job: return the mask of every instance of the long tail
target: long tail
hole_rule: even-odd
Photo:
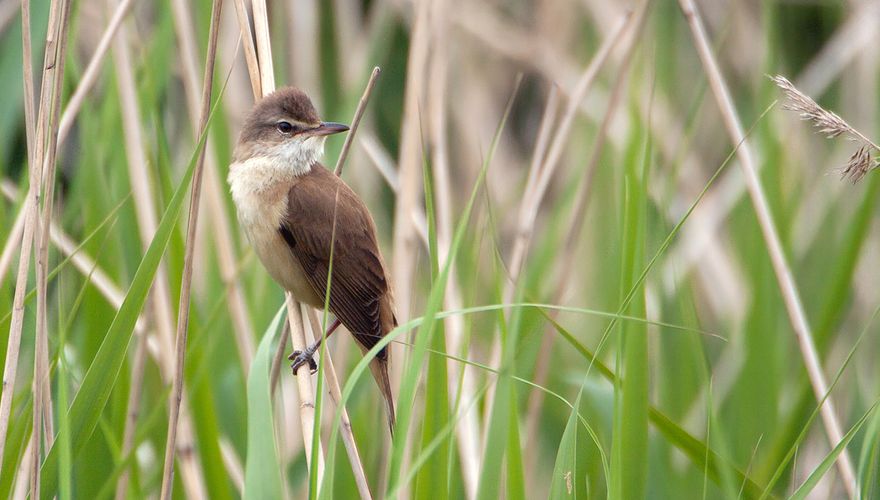
[[[375,358],[370,362],[370,367],[372,374],[376,381],[385,401],[389,428],[393,438],[395,422],[395,411],[393,398],[388,371],[388,359]]]

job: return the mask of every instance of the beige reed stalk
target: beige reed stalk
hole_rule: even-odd
[[[725,81],[709,44],[702,21],[692,0],[678,0],[692,33],[693,38],[713,93],[716,99],[732,143],[738,144],[737,153],[756,215],[766,244],[780,289],[804,362],[817,402],[826,398],[820,409],[821,417],[832,449],[842,440],[843,434],[821,365],[794,278],[786,260],[779,235],[774,223],[764,191],[758,176],[753,154],[745,135]],[[836,463],[848,495],[853,498],[857,495],[856,478],[848,450],[843,450]]]
[[[606,63],[612,51],[628,32],[632,22],[635,18],[632,11],[627,11],[618,23],[610,36],[605,39],[588,65],[571,94],[567,106],[559,124],[555,128],[546,158],[541,158],[537,153],[533,158],[529,174],[529,182],[526,187],[519,211],[516,236],[508,268],[510,274],[504,288],[503,303],[510,303],[513,299],[532,236],[536,219],[545,194],[560,162],[581,102],[585,97],[599,71]],[[500,336],[495,334],[489,366],[497,367],[502,359]],[[494,396],[494,386],[490,386],[486,396],[487,405],[491,406]],[[486,412],[484,422],[484,429],[488,429],[490,412]],[[631,44],[635,39],[635,33],[631,33]]]
[[[437,227],[438,261],[445,262],[449,254],[453,231],[453,201],[449,160],[447,128],[447,96],[449,59],[448,46],[445,42],[451,35],[447,0],[432,2],[430,14],[432,55],[428,67],[427,106],[428,130],[432,160],[431,172],[434,178]],[[479,417],[476,411],[467,411],[454,427],[465,492],[468,499],[476,498],[479,481],[480,445],[481,441]],[[458,402],[460,408],[472,408],[471,402],[476,400],[477,369],[448,358],[447,362],[448,384],[448,397],[451,409]],[[457,355],[463,354],[465,335],[464,318],[460,315],[452,315],[444,320],[444,327],[447,351]],[[449,310],[457,311],[463,308],[462,294],[454,262],[450,262],[444,306]]]
[[[144,144],[141,115],[138,103],[126,24],[118,28],[119,36],[115,37],[113,49],[122,117],[127,164],[142,245],[145,250],[152,240],[158,227],[157,210],[152,189],[153,183],[148,175],[149,171]],[[150,308],[155,320],[160,357],[158,365],[164,381],[173,384],[174,366],[172,340],[174,324],[167,268],[160,262],[150,295]],[[181,478],[188,497],[199,499],[207,495],[196,453],[181,456]],[[181,431],[189,445],[193,443],[193,427],[187,412]]]
[[[199,207],[206,147],[202,142],[192,179],[191,194],[185,248],[178,313],[175,350],[175,367],[171,397],[168,431],[165,452],[161,498],[165,500],[170,499],[173,485],[173,474],[180,407],[183,396],[184,376],[184,369],[190,311],[192,274],[199,214]],[[209,39],[205,65],[202,101],[199,118],[198,137],[206,134],[211,105],[219,28],[223,0],[213,0]]]
[[[37,285],[37,314],[35,346],[33,414],[34,422],[32,430],[34,438],[33,454],[35,462],[31,478],[33,482],[31,492],[33,496],[39,496],[39,477],[41,430],[45,435],[45,449],[50,449],[54,440],[53,417],[49,370],[48,337],[48,290],[50,225],[53,210],[59,121],[69,25],[70,0],[62,2],[59,11],[58,25],[54,36],[57,41],[54,47],[47,37],[46,61],[50,56],[50,50],[54,51],[51,72],[48,67],[44,70],[43,81],[51,80],[51,95],[48,100],[48,111],[45,99],[41,104],[40,113],[46,112],[46,142],[41,141],[36,147],[43,148],[42,160],[36,163],[41,166],[42,176],[40,183],[43,194],[43,206],[35,236],[38,246],[35,256]]]
[[[201,245],[201,249],[208,248],[215,250],[222,281],[226,291],[228,310],[232,321],[233,331],[243,372],[246,375],[255,353],[254,336],[250,316],[237,275],[231,226],[226,216],[225,185],[219,177],[219,165],[210,137],[205,144],[204,174],[205,198],[208,220],[214,240],[214,246]],[[188,3],[184,0],[173,0],[174,25],[179,39],[181,60],[181,70],[187,106],[190,116],[195,117],[200,115],[203,82],[200,80],[196,38]],[[198,123],[193,119],[193,133],[198,137]]]
[[[577,255],[579,241],[584,224],[584,218],[590,198],[592,181],[599,163],[611,124],[616,117],[618,108],[627,87],[628,76],[636,46],[636,37],[634,33],[629,42],[613,87],[605,114],[601,122],[593,144],[583,180],[577,191],[562,252],[561,262],[558,267],[561,271],[551,303],[562,304],[570,287]],[[546,395],[545,391],[531,391],[528,399],[524,440],[524,449],[537,445],[536,441],[541,408]],[[534,382],[537,386],[545,386],[551,369],[552,349],[556,331],[546,327],[541,343],[535,369]],[[527,454],[525,467],[529,470],[536,466],[537,454]],[[560,311],[551,311],[550,316],[555,320]]]

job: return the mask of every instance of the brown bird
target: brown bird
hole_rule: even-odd
[[[346,125],[321,121],[307,95],[299,89],[286,86],[260,100],[249,114],[238,140],[228,178],[241,226],[271,277],[301,302],[323,309],[330,276],[329,310],[337,317],[325,334],[303,352],[296,351],[290,356],[294,373],[307,362],[314,373],[316,365],[312,358],[323,338],[327,338],[342,323],[353,335],[364,353],[397,325],[393,311],[392,296],[383,260],[378,248],[375,224],[366,206],[350,187],[320,163],[326,136],[349,130]],[[393,433],[394,407],[388,372],[389,352],[384,348],[369,365],[386,403],[389,426]]]

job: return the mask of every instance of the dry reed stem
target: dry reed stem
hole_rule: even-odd
[[[4,279],[15,254],[20,244],[23,233],[26,216],[29,205],[27,199],[21,205],[10,230],[0,258],[0,280]]]
[[[323,108],[324,101],[321,90],[320,71],[321,66],[320,43],[320,25],[318,0],[292,0],[287,2],[283,2],[290,36],[287,47],[295,47],[295,50],[287,50],[289,74],[289,81],[296,82],[299,87],[309,89],[309,94],[313,103],[320,103],[319,109]],[[347,54],[344,60],[350,59],[349,52],[349,47],[344,46]]]
[[[303,364],[295,373],[300,402],[300,421],[308,470],[311,471],[313,466],[312,459],[313,434],[315,427],[315,399],[308,364]],[[288,291],[285,293],[291,337],[291,343],[294,350],[304,351],[307,346],[305,338],[303,318],[299,304]],[[324,461],[323,444],[318,442],[317,470],[319,480],[323,477],[324,467]]]
[[[265,0],[252,0],[252,6],[257,60],[259,64],[260,78],[260,82],[263,97],[275,91],[275,82],[268,17]]]
[[[526,186],[519,212],[515,240],[508,267],[509,276],[505,284],[502,299],[504,303],[509,303],[513,300],[534,230],[534,226],[543,198],[559,164],[581,102],[585,97],[599,71],[606,63],[612,51],[623,38],[635,17],[632,10],[628,10],[618,22],[611,34],[602,43],[591,60],[572,92],[559,124],[555,128],[546,158],[542,161],[537,153],[533,159],[529,175],[530,184]],[[501,335],[494,335],[489,366],[499,366],[502,354]],[[494,399],[494,386],[490,386],[486,394],[487,407],[491,407],[491,403]],[[484,429],[488,429],[490,412],[486,412],[484,420]]]
[[[254,40],[245,0],[233,0],[235,7],[236,15],[241,33],[247,67],[254,96],[258,97],[263,95],[261,84],[260,69],[256,54],[256,49],[254,45]]]
[[[364,112],[378,77],[381,71],[377,65],[372,71],[369,79],[357,107],[350,126],[350,130],[347,135],[334,170],[335,176],[341,176],[343,167],[348,155],[350,148]]]
[[[318,431],[318,464],[312,464],[313,437],[315,426],[315,396],[307,366],[304,373],[301,366],[297,374],[297,384],[300,401],[300,418],[305,454],[307,461],[307,468],[311,473],[313,465],[317,467],[317,477],[322,479],[324,470],[324,455],[323,446],[320,440],[321,435]],[[260,88],[263,95],[255,95],[255,101],[275,90],[275,83],[267,12],[264,0],[253,0],[253,6],[254,24],[257,44],[257,54],[260,70]],[[288,313],[288,321],[290,325],[291,343],[294,348],[301,351],[306,348],[306,342],[303,319],[299,303],[289,292],[285,294]]]
[[[227,472],[230,480],[237,490],[240,496],[244,491],[244,468],[239,457],[234,447],[227,438],[221,437],[219,443],[220,447],[221,457]]]
[[[176,361],[170,405],[170,411],[161,492],[161,499],[171,499],[173,469],[176,446],[178,420],[183,393],[185,360],[190,310],[193,261],[199,215],[199,205],[206,148],[202,144],[193,174],[188,220],[178,313],[175,352]],[[223,0],[213,0],[209,39],[205,67],[201,108],[199,118],[198,138],[206,133],[211,104],[219,27]]]
[[[122,0],[117,6],[83,74],[65,108],[60,121],[58,143],[63,144],[86,97],[100,74],[101,67],[114,36],[126,15],[130,12],[134,0]]]
[[[606,110],[595,137],[582,183],[578,187],[566,234],[560,264],[557,268],[561,270],[551,303],[562,304],[571,284],[580,236],[584,226],[583,222],[590,199],[592,184],[612,122],[617,115],[617,111],[627,86],[628,76],[636,46],[636,34],[633,32],[614,83]],[[548,326],[545,330],[538,353],[533,380],[537,386],[546,386],[550,371],[553,348],[556,332]],[[530,391],[527,405],[524,448],[529,449],[537,438],[540,413],[545,396],[544,391]],[[536,466],[537,454],[529,454],[526,458],[527,470]],[[554,311],[549,313],[555,321],[559,311]],[[639,20],[636,25],[642,24]]]
[[[132,377],[129,395],[126,404],[126,421],[123,432],[121,455],[126,456],[133,448],[137,420],[139,416],[143,385],[143,374],[146,362],[147,344],[147,336],[143,331],[139,336],[135,351],[132,367]],[[125,500],[127,496],[127,490],[129,479],[129,469],[125,468],[118,480],[115,493],[115,500]]]
[[[25,500],[28,498],[29,474],[33,467],[26,463],[27,466],[19,467],[15,473],[14,486],[11,498],[14,500]],[[23,455],[23,461],[26,462],[32,457],[33,437],[31,434],[28,439]]]
[[[805,365],[817,402],[826,398],[820,409],[822,420],[832,449],[841,441],[843,434],[821,365],[794,278],[786,260],[778,232],[775,226],[764,191],[758,176],[751,147],[746,138],[724,78],[712,52],[700,17],[692,0],[678,0],[692,33],[693,39],[732,143],[739,144],[737,153],[756,215],[763,234],[780,289]],[[836,462],[849,496],[856,497],[856,478],[848,452],[845,448]]]
[[[431,173],[434,178],[438,252],[437,261],[445,262],[449,254],[453,231],[453,200],[449,159],[447,125],[447,93],[449,56],[446,41],[449,37],[450,24],[447,14],[447,1],[434,1],[431,10],[431,43],[434,49],[428,69],[427,110],[429,139],[432,158]],[[455,435],[461,467],[464,490],[468,499],[476,498],[479,481],[480,452],[478,444],[482,442],[477,412],[468,411],[461,418],[455,428]],[[476,368],[469,366],[462,367],[455,361],[448,358],[447,363],[449,404],[453,409],[458,400],[461,408],[469,408],[476,397]],[[463,348],[465,332],[464,318],[458,314],[444,320],[447,343],[446,350],[458,354]],[[447,310],[459,310],[463,308],[462,294],[454,262],[450,262],[447,287],[444,303]],[[430,250],[427,244],[427,231],[425,231],[426,250]],[[459,381],[459,368],[464,368]]]
[[[206,209],[214,240],[214,246],[222,281],[225,286],[228,309],[233,325],[233,331],[243,372],[246,375],[255,353],[254,334],[251,324],[249,312],[237,277],[232,230],[226,216],[225,191],[218,174],[219,169],[216,154],[209,139],[205,142],[204,176]],[[186,2],[179,0],[175,0],[171,3],[174,10],[174,22],[180,44],[182,76],[187,107],[190,115],[194,117],[200,116],[203,83],[200,79],[197,48],[193,24]],[[193,133],[198,137],[198,123],[193,119]]]
[[[118,27],[118,36],[114,38],[113,49],[122,117],[127,164],[142,246],[145,250],[153,238],[158,226],[157,214],[147,160],[141,126],[142,120],[137,98],[126,23]],[[159,348],[159,367],[164,381],[173,383],[174,364],[172,339],[174,324],[167,270],[163,262],[158,267],[150,297],[150,306],[155,318]],[[191,452],[181,456],[181,475],[188,498],[205,498],[206,491],[197,456]],[[186,423],[180,432],[188,446],[192,446],[192,424]]]
[[[787,98],[787,102],[783,107],[788,110],[796,112],[801,120],[808,121],[822,134],[829,138],[834,138],[843,135],[849,139],[860,143],[860,147],[850,156],[846,166],[840,169],[841,178],[849,178],[854,184],[862,179],[867,173],[880,165],[876,158],[871,155],[871,150],[880,154],[880,147],[836,114],[821,107],[811,98],[799,90],[788,80],[782,76],[778,75],[770,78],[785,94]]]
[[[363,464],[355,442],[350,418],[346,408],[342,405],[340,432],[351,466],[357,488],[361,499],[368,499],[372,498]],[[322,362],[327,384],[328,394],[338,407],[342,397],[339,383],[329,350],[329,346],[325,346]],[[307,314],[311,329],[316,337],[323,334],[320,322],[318,318],[316,309],[307,306]]]
[[[44,192],[42,213],[38,216],[43,220],[42,225],[35,217],[33,231],[34,243],[37,247],[35,255],[37,284],[37,321],[34,345],[33,407],[31,482],[30,494],[38,498],[40,490],[41,431],[46,430],[46,450],[50,448],[54,434],[53,430],[48,368],[48,334],[47,330],[48,314],[47,307],[49,222],[52,213],[56,164],[58,122],[69,24],[70,1],[62,0],[51,3],[43,67],[37,136],[37,141],[31,144],[36,150],[29,155],[35,160],[31,166],[31,178],[41,174],[37,188]],[[34,211],[39,209],[38,199],[34,199]]]

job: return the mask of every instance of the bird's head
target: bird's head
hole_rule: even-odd
[[[343,132],[350,128],[346,125],[330,122],[322,122],[308,96],[302,90],[292,87],[284,87],[265,97],[256,104],[246,120],[241,132],[235,152],[235,160],[239,162],[261,157],[279,162],[299,173],[307,172],[311,167],[323,154],[324,141],[327,135]]]

